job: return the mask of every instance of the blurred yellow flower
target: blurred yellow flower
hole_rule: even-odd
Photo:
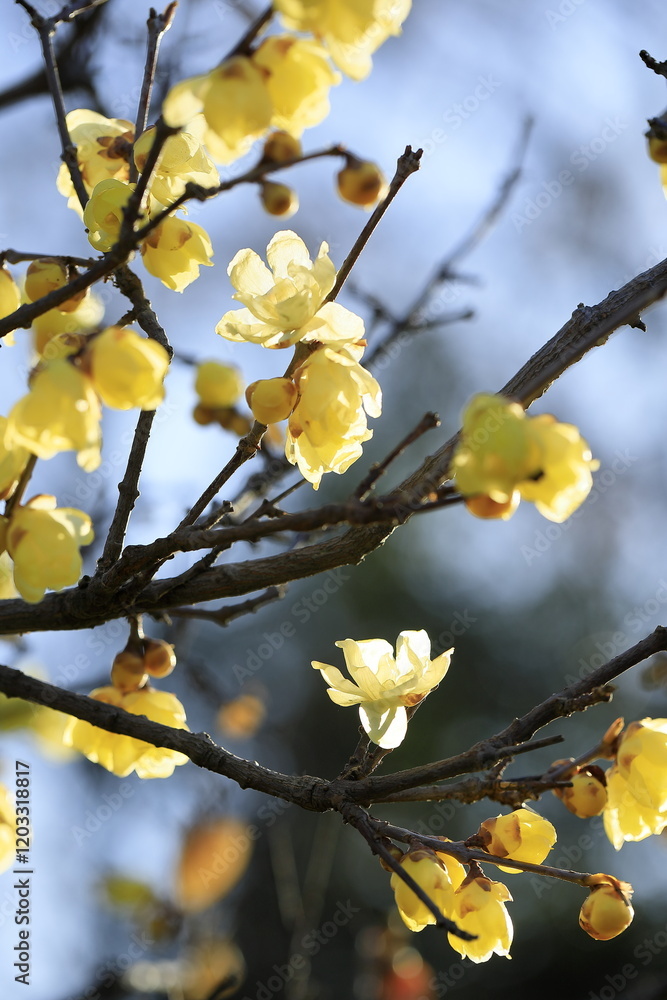
[[[85,362],[89,369],[92,384],[104,403],[110,407],[122,410],[138,407],[143,410],[152,410],[157,408],[164,398],[163,381],[169,367],[169,357],[165,348],[154,340],[142,336],[130,328],[113,326],[91,339],[86,349]]]
[[[383,638],[357,641],[349,639],[336,642],[337,646],[343,649],[346,665],[352,681],[345,678],[337,667],[313,660],[312,666],[320,671],[329,688],[327,692],[332,701],[341,706],[358,705],[362,726],[371,740],[383,748],[391,749],[400,745],[407,732],[407,717],[406,708],[418,704],[439,684],[448,670],[453,649],[448,650],[431,661],[431,643],[426,631],[403,631],[398,637],[395,658],[391,645]]]
[[[9,556],[5,550],[0,553],[0,600],[12,599],[19,596],[13,581],[13,565]],[[0,535],[6,536],[6,523],[0,522]],[[4,544],[4,538],[1,542],[0,549]]]
[[[151,274],[159,278],[166,287],[176,291],[181,292],[198,277],[200,266],[212,266],[213,249],[208,233],[200,226],[177,217],[170,216],[152,231],[140,247],[144,265]]]
[[[390,35],[398,35],[402,24],[411,10],[411,0],[275,0],[274,6],[281,15],[287,28],[298,31],[311,32],[325,44],[333,60],[342,71],[355,80],[361,80],[370,73],[372,66],[371,56]]]
[[[187,126],[197,114],[202,113],[206,122],[203,140],[215,161],[229,163],[245,154],[255,140],[269,128],[273,112],[264,74],[247,56],[237,56],[227,60],[209,73],[184,80],[172,88],[165,99],[162,110],[165,121],[172,126]]]
[[[234,366],[214,361],[209,361],[198,364],[195,382],[195,389],[203,406],[212,409],[233,407],[244,391],[244,382],[238,369]]]
[[[299,392],[298,403],[289,418],[285,449],[288,462],[298,466],[302,475],[318,490],[323,474],[328,472],[343,473],[362,455],[362,444],[373,436],[368,428],[366,414],[376,417],[381,413],[381,390],[375,379],[358,362],[364,348],[353,346],[336,351],[325,347],[315,351],[297,371],[293,377]]]
[[[72,144],[77,147],[77,159],[86,191],[91,194],[98,182],[112,178],[127,182],[129,175],[129,160],[134,136],[132,123],[126,120],[109,118],[88,109],[76,109],[67,114],[66,121]],[[68,206],[81,214],[81,207],[75,194],[68,168],[63,163],[59,170],[56,185],[59,192],[68,198]]]
[[[57,508],[55,496],[39,495],[31,500],[24,506],[17,507],[13,510],[6,529],[6,548],[13,561],[14,582],[22,598],[29,603],[37,603],[42,600],[46,589],[59,590],[78,582],[82,571],[81,546],[90,544],[94,537],[90,518],[82,511],[71,508]]]
[[[627,928],[633,920],[634,912],[630,899],[633,891],[630,885],[611,876],[600,873],[589,877],[589,883],[592,887],[589,895],[581,907],[579,922],[582,929],[594,939],[604,941],[614,939]]]
[[[476,516],[509,518],[522,498],[534,502],[541,514],[553,521],[562,522],[584,501],[592,486],[592,473],[599,465],[592,458],[587,444],[573,425],[557,423],[551,415],[528,417],[520,405],[499,395],[481,394],[473,397],[463,414],[461,438],[453,457],[451,471],[460,492],[472,500],[467,505]],[[492,502],[491,506],[480,504],[479,500]]]
[[[83,334],[89,333],[98,326],[104,314],[104,306],[99,298],[91,292],[77,307],[74,311],[66,313],[54,308],[33,319],[33,342],[35,350],[44,360],[54,360],[77,352],[83,343]]]
[[[538,864],[544,860],[556,842],[557,837],[555,829],[551,823],[530,809],[523,807],[484,821],[480,826],[479,833],[485,842],[485,849],[492,855]],[[500,870],[510,873],[520,873],[520,869],[500,866]]]
[[[41,258],[31,262],[27,270],[24,287],[25,296],[29,301],[34,301],[68,284],[70,277],[68,270],[62,261],[52,258]],[[89,293],[89,289],[85,289],[75,294],[57,307],[58,312],[70,313],[76,310]]]
[[[136,186],[116,179],[107,179],[99,182],[94,188],[83,212],[83,220],[88,232],[88,240],[95,249],[102,252],[108,252],[118,240],[123,220],[123,211]]]
[[[509,951],[513,936],[513,926],[504,904],[513,898],[505,885],[482,876],[468,876],[456,891],[454,897],[454,910],[452,916],[458,927],[476,936],[475,940],[465,941],[458,937],[448,933],[448,941],[456,951],[476,964],[487,961],[495,954],[510,958]]]
[[[7,433],[8,421],[6,417],[0,416],[0,500],[7,499],[13,492],[30,457],[30,453],[27,449],[12,441]]]
[[[0,318],[4,318],[18,309],[21,303],[21,296],[20,291],[11,274],[7,268],[3,266],[0,269]]]
[[[443,863],[444,855],[440,856],[426,849],[407,852],[400,860],[400,863],[447,918],[451,918],[454,906],[454,893],[465,878],[466,871],[455,859],[447,858],[447,864]],[[393,872],[390,883],[394,891],[396,904],[403,921],[411,931],[418,932],[428,925],[436,923],[435,916],[397,874]]]
[[[63,737],[63,742],[82,753],[91,761],[100,765],[120,777],[124,777],[135,771],[140,778],[165,778],[172,774],[175,766],[187,763],[189,758],[180,752],[158,747],[137,739],[107,732],[84,721],[70,718]],[[124,694],[111,685],[91,691],[90,697],[101,702],[117,706],[132,714],[145,716],[150,720],[173,728],[187,730],[185,710],[175,695],[147,687]]]
[[[266,38],[253,54],[252,60],[266,75],[266,84],[273,109],[271,125],[288,132],[298,138],[306,128],[319,124],[330,113],[329,89],[340,82],[340,75],[331,68],[326,51],[320,44],[311,39],[298,39],[288,34]]]
[[[16,815],[13,803],[10,797],[8,790],[4,785],[0,784],[0,873],[10,868],[14,860],[16,848]]]
[[[9,414],[6,435],[11,447],[22,446],[40,458],[47,459],[62,451],[76,450],[78,464],[86,471],[91,472],[100,465],[101,432],[100,428],[101,412],[98,398],[88,378],[67,360],[59,359],[45,364],[34,376],[28,393],[15,404]]]

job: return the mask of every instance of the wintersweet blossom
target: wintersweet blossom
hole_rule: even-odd
[[[104,314],[104,306],[99,297],[90,292],[73,312],[63,312],[58,309],[51,309],[33,320],[33,343],[35,351],[45,360],[53,360],[76,352],[82,345],[84,339],[83,335],[98,327]]]
[[[135,186],[117,179],[112,178],[99,182],[94,188],[83,212],[83,220],[88,232],[88,240],[95,249],[102,252],[108,252],[119,238],[124,216],[124,210]]]
[[[400,860],[401,864],[446,917],[451,917],[454,906],[454,893],[465,878],[466,871],[462,865],[454,859],[443,855],[438,855],[426,848],[407,852]],[[417,932],[436,922],[435,916],[397,874],[393,872],[390,883],[395,895],[396,905],[405,924],[412,932]]]
[[[567,519],[589,494],[592,484],[592,473],[598,466],[576,426],[556,422],[550,414],[528,417],[520,405],[499,395],[481,394],[473,397],[463,414],[461,438],[453,457],[451,471],[460,492],[468,499],[468,507],[476,516],[509,518],[522,498],[531,501],[546,518],[559,523]]]
[[[346,706],[358,705],[361,723],[366,733],[373,742],[386,749],[392,749],[400,745],[406,734],[408,722],[406,708],[418,704],[440,683],[449,668],[453,647],[431,661],[431,642],[425,630],[401,632],[397,640],[395,658],[391,645],[384,639],[354,640],[348,639],[335,642],[343,651],[347,668],[352,680],[346,679],[337,667],[313,660],[312,666],[321,672],[328,685],[328,695],[337,705]]]
[[[583,930],[596,940],[608,941],[616,937],[630,925],[634,916],[634,911],[630,901],[633,891],[632,887],[629,883],[620,881],[613,876],[599,873],[588,877],[588,883],[591,887],[591,891],[581,908],[579,922]]]
[[[29,392],[14,405],[8,416],[7,439],[13,447],[20,445],[40,458],[47,459],[62,451],[76,450],[78,463],[86,472],[94,471],[100,464],[101,432],[100,428],[101,410],[98,397],[87,377],[67,360],[57,359],[44,365],[32,379]]]
[[[303,476],[318,490],[323,474],[328,472],[343,473],[362,455],[362,443],[373,436],[367,425],[367,414],[376,417],[380,415],[382,398],[380,386],[370,373],[358,363],[364,347],[353,345],[339,350],[324,348],[316,350],[296,372],[294,378],[299,394],[297,405],[289,417],[285,449],[286,456],[289,462],[297,465]]]
[[[25,467],[30,456],[29,451],[20,445],[13,443],[7,433],[8,421],[6,417],[0,416],[0,500],[8,498],[13,492]]]
[[[111,326],[89,341],[84,358],[94,388],[106,405],[122,410],[138,407],[143,410],[155,410],[164,398],[163,381],[169,366],[169,356],[165,348],[154,340],[142,336],[130,328]]]
[[[214,361],[201,362],[197,367],[195,383],[195,390],[202,405],[210,409],[226,408],[234,406],[244,391],[244,381],[237,367]]]
[[[16,813],[7,788],[0,784],[0,874],[13,864],[16,851]]]
[[[264,40],[253,54],[252,61],[266,74],[266,85],[273,109],[271,125],[300,137],[305,129],[318,124],[328,115],[330,108],[328,95],[330,88],[340,82],[340,75],[331,68],[326,51],[319,43],[311,39],[301,39],[288,35],[274,35]]]
[[[603,820],[605,832],[616,850],[620,850],[626,841],[640,841],[652,835],[659,835],[667,826],[667,811],[661,812],[641,802],[636,798],[626,777],[622,774],[616,764],[605,772],[607,796],[607,803],[603,812]]]
[[[630,723],[620,738],[616,760],[619,773],[625,778],[630,792],[644,807],[660,812],[667,812],[667,719],[644,718],[640,721]]]
[[[151,274],[159,278],[167,288],[180,292],[198,278],[200,266],[212,266],[213,247],[208,233],[199,225],[170,215],[151,232],[141,245],[141,252],[144,265]]]
[[[8,269],[3,266],[0,269],[0,318],[6,317],[18,309],[21,303],[21,296],[20,291]]]
[[[487,961],[495,954],[510,958],[509,951],[513,936],[513,926],[504,904],[513,898],[505,885],[482,876],[469,875],[455,892],[452,918],[460,929],[476,935],[474,940],[467,941],[448,933],[448,941],[456,951],[476,964]]]
[[[246,153],[254,141],[265,133],[270,126],[273,110],[263,71],[247,56],[238,56],[228,59],[209,73],[184,80],[171,89],[163,103],[163,117],[170,126],[187,126],[197,114],[203,113],[206,124],[203,136],[204,144],[217,162],[229,163]]]
[[[532,810],[523,807],[506,814],[502,814],[483,822],[480,826],[479,833],[485,842],[485,849],[492,855],[538,864],[544,860],[557,840],[556,831],[552,824]],[[500,870],[510,873],[519,873],[520,869],[499,866]]]
[[[89,109],[75,109],[66,115],[66,122],[72,144],[76,146],[78,164],[86,191],[91,194],[98,182],[112,178],[127,182],[129,175],[129,161],[134,135],[134,126],[128,120],[108,118]],[[61,164],[56,183],[59,192],[68,198],[68,206],[81,214],[81,208],[73,186],[67,164]]]
[[[365,78],[372,68],[371,56],[389,36],[400,34],[401,26],[411,9],[411,0],[275,0],[274,6],[281,14],[286,27],[292,30],[310,32],[323,41],[336,65],[351,78],[357,80]]]
[[[336,303],[323,303],[335,283],[336,269],[328,254],[328,245],[322,242],[316,259],[311,261],[306,245],[294,232],[287,230],[276,233],[267,247],[268,268],[252,249],[239,250],[229,265],[228,274],[236,291],[233,297],[245,307],[227,312],[216,327],[216,333],[235,342],[245,341],[257,343],[269,348],[289,347],[299,341],[341,345],[356,343],[364,338],[364,327],[362,319]]]
[[[149,187],[151,197],[162,206],[167,207],[183,194],[187,183],[191,183],[206,187],[213,187],[219,184],[220,178],[216,167],[204,148],[199,136],[193,131],[202,131],[193,123],[189,131],[184,130],[167,138],[160,153],[157,164],[151,176]],[[145,131],[136,141],[133,151],[135,163],[139,172],[143,172],[154,140],[156,130],[154,126]],[[203,126],[203,117],[198,115]]]
[[[76,583],[81,576],[82,566],[80,547],[91,543],[94,537],[90,517],[82,511],[71,508],[58,508],[55,496],[41,495],[35,497],[24,506],[15,507],[8,522],[2,518],[6,532],[5,543],[7,551],[13,561],[14,583],[22,598],[29,603],[37,603],[42,600],[46,589],[59,590]]]
[[[120,777],[125,777],[135,770],[141,779],[170,777],[176,765],[186,764],[189,758],[178,751],[157,747],[138,739],[108,732],[82,720],[71,718],[63,736],[64,744],[78,750],[94,763],[98,764]],[[124,694],[113,686],[105,686],[89,693],[92,699],[121,708],[134,715],[146,716],[150,720],[177,729],[187,730],[185,710],[175,695],[147,687]]]

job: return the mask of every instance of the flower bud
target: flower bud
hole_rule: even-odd
[[[560,799],[569,811],[580,818],[589,818],[601,814],[607,804],[607,796],[606,783],[602,769],[594,765],[581,769],[571,776],[571,787],[553,789],[554,794]]]
[[[246,399],[256,419],[263,424],[275,423],[285,419],[290,415],[297,401],[298,391],[294,383],[289,378],[280,377],[271,379],[260,380],[253,383],[246,389]]]
[[[337,188],[339,196],[346,202],[363,207],[370,207],[377,203],[385,195],[387,188],[387,182],[382,172],[376,164],[369,161],[353,160],[337,174]]]
[[[144,642],[144,653],[143,662],[145,670],[154,677],[160,678],[168,676],[173,670],[176,664],[176,658],[172,645],[163,640],[147,639]]]
[[[431,900],[445,916],[450,916],[454,905],[454,886],[445,867],[433,851],[426,848],[407,852],[400,860],[402,867],[417,883]],[[391,886],[394,891],[397,908],[406,926],[413,932],[421,931],[425,926],[436,923],[436,917],[427,906],[403,880],[395,872],[391,878]]]
[[[281,163],[289,161],[302,155],[302,149],[301,142],[296,137],[285,131],[281,130],[272,133],[268,136],[264,144],[263,151],[263,159]]]
[[[634,912],[629,900],[632,893],[632,887],[627,883],[619,881],[612,876],[598,874],[590,877],[591,891],[581,908],[579,921],[582,928],[588,935],[597,940],[605,941],[613,939],[625,930],[633,920]]]
[[[24,285],[25,293],[30,301],[34,301],[67,284],[69,279],[67,269],[63,262],[53,258],[41,258],[32,262],[28,268]],[[61,312],[67,313],[75,311],[89,292],[87,288],[61,303],[57,308]]]
[[[269,214],[280,217],[287,218],[295,214],[299,206],[298,196],[294,190],[281,183],[266,181],[261,184],[260,196],[263,207]]]
[[[215,361],[207,361],[198,365],[195,383],[195,389],[204,407],[212,409],[231,407],[237,402],[243,391],[243,380],[239,371],[236,367]]]
[[[528,808],[520,808],[510,813],[486,820],[480,825],[479,834],[485,842],[485,849],[492,855],[538,864],[544,860],[557,840],[556,831],[550,822]],[[501,870],[510,873],[518,873],[520,869],[501,867]]]
[[[474,496],[465,498],[465,507],[475,516],[484,519],[499,519],[508,520],[515,512],[520,502],[520,495],[518,491],[514,491],[510,500],[503,502],[494,501],[491,497],[483,495]]]
[[[244,415],[240,413],[234,408],[222,408],[215,413],[215,419],[220,426],[241,438],[250,432],[252,425],[251,421]]]
[[[114,659],[111,670],[111,680],[114,688],[123,693],[135,691],[144,686],[148,680],[148,676],[145,671],[144,658],[139,654],[127,648],[117,654]]]

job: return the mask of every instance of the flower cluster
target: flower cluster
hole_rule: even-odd
[[[359,364],[365,347],[363,320],[337,303],[325,301],[336,280],[336,270],[324,242],[313,262],[304,243],[293,231],[277,233],[267,247],[268,268],[252,249],[239,250],[227,269],[236,291],[234,296],[244,307],[225,313],[215,330],[230,341],[255,343],[274,349],[304,344],[303,359],[289,378],[261,380],[249,387],[247,400],[257,420],[264,423],[288,419],[286,456],[317,489],[325,472],[343,473],[362,453],[362,443],[371,437],[366,415],[380,416],[381,392],[377,381]]]
[[[348,670],[353,680],[347,680],[336,667],[317,661],[311,662],[314,668],[320,670],[329,687],[327,692],[332,701],[341,706],[358,705],[362,726],[371,740],[385,749],[393,749],[401,744],[407,732],[407,708],[417,705],[438,685],[448,671],[453,649],[447,650],[431,661],[431,643],[426,631],[403,631],[397,638],[395,657],[391,645],[383,639],[356,640],[348,639],[336,642],[343,651]]]
[[[592,486],[592,472],[598,467],[587,444],[573,425],[558,422],[549,414],[529,418],[520,405],[498,395],[481,394],[472,398],[463,415],[461,439],[454,454],[450,472],[470,511],[478,517],[509,519],[522,499],[533,502],[541,514],[550,520],[560,523],[568,518],[586,498]]]
[[[660,834],[667,826],[667,719],[644,718],[629,725],[618,739],[615,762],[605,774],[608,800],[603,816],[605,830],[614,847],[619,851],[625,841],[640,841],[652,835]]]
[[[114,659],[111,672],[111,684],[94,690],[90,694],[91,699],[120,708],[132,714],[144,716],[150,720],[173,728],[187,730],[185,710],[174,694],[153,689],[149,683],[149,677],[165,677],[172,671],[176,662],[172,647],[164,641],[141,637],[132,638],[126,647]],[[82,720],[71,717],[64,730],[63,743],[120,777],[124,777],[135,771],[140,778],[166,778],[172,774],[176,766],[187,763],[189,758],[180,752],[152,745],[138,739],[108,732]]]

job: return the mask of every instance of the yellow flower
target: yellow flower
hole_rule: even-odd
[[[336,351],[326,348],[316,350],[293,376],[300,394],[299,400],[289,419],[285,449],[286,456],[289,462],[298,466],[302,475],[318,490],[323,474],[328,472],[343,473],[362,455],[362,444],[372,436],[372,431],[368,429],[366,414],[377,417],[381,412],[381,390],[375,379],[357,362],[364,349],[353,347]]]
[[[12,599],[19,596],[13,581],[13,563],[5,550],[0,553],[0,600]],[[6,535],[6,523],[0,522],[0,535]],[[5,543],[1,542],[0,547]]]
[[[89,760],[100,765],[120,777],[125,777],[135,770],[140,778],[160,778],[169,777],[177,765],[185,764],[189,759],[186,755],[169,749],[156,747],[141,740],[108,732],[81,720],[71,718],[63,736],[63,742],[84,754]],[[123,694],[112,685],[92,690],[90,697],[98,701],[117,706],[132,714],[146,716],[149,720],[178,729],[188,730],[184,708],[174,694],[147,688]]]
[[[55,290],[65,286],[70,280],[68,270],[62,261],[52,258],[41,258],[32,262],[28,268],[24,286],[24,291],[28,300],[35,301]],[[67,313],[75,312],[87,295],[90,289],[86,289],[77,293],[57,307],[57,311]]]
[[[330,66],[325,49],[314,40],[298,39],[288,35],[270,37],[263,41],[252,56],[253,63],[267,74],[266,85],[273,108],[271,125],[299,137],[305,129],[318,124],[328,115],[330,108],[328,95],[330,88],[340,82],[340,76]]]
[[[14,582],[22,598],[29,603],[37,603],[42,600],[46,589],[60,590],[79,581],[82,571],[81,546],[90,544],[94,537],[90,518],[80,510],[69,508],[57,508],[55,496],[40,495],[12,511],[6,534],[6,548],[14,563]]]
[[[185,185],[189,182],[205,187],[217,186],[220,181],[217,169],[203,147],[198,137],[190,131],[182,131],[167,139],[160,154],[157,166],[152,175],[149,187],[151,196],[164,207],[168,206],[185,192]],[[142,173],[155,136],[155,126],[145,131],[138,139],[134,147],[135,164]]]
[[[7,499],[13,492],[28,461],[30,454],[26,449],[19,445],[13,443],[7,434],[8,418],[0,416],[0,500]]]
[[[0,318],[6,317],[18,309],[21,303],[21,296],[20,291],[8,269],[5,267],[0,267]]]
[[[65,117],[72,144],[77,147],[77,159],[86,191],[91,194],[95,186],[101,181],[114,178],[125,182],[129,176],[129,159],[134,136],[132,123],[122,119],[110,119],[89,109],[75,109]],[[58,191],[68,198],[68,206],[81,213],[80,205],[75,193],[67,165],[61,164],[56,183]]]
[[[111,326],[90,341],[86,350],[85,362],[89,368],[92,384],[104,403],[111,407],[122,410],[138,407],[143,410],[155,410],[164,398],[163,380],[169,367],[169,357],[164,347],[155,341],[141,336],[133,329]]]
[[[569,811],[581,818],[589,818],[601,814],[607,805],[608,797],[604,777],[597,777],[601,772],[595,767],[597,774],[587,768],[580,769],[574,774],[563,779],[571,781],[571,787],[553,789],[554,794],[561,800]]]
[[[180,293],[199,276],[200,265],[212,266],[213,248],[207,232],[200,226],[177,217],[170,216],[154,229],[142,244],[141,249],[144,265],[149,272],[160,279],[165,286]]]
[[[465,868],[450,857],[444,864],[445,855],[440,856],[426,849],[409,851],[400,859],[400,863],[442,912],[446,916],[450,918],[454,907],[454,893],[465,877]],[[403,921],[411,931],[418,932],[428,925],[436,923],[435,916],[397,874],[393,872],[390,883],[394,891],[396,904]]]
[[[476,516],[509,518],[515,510],[520,497],[535,503],[539,511],[550,520],[562,522],[584,501],[592,485],[591,471],[599,466],[592,458],[588,446],[574,426],[556,422],[551,415],[528,417],[520,405],[497,395],[481,394],[473,397],[463,415],[462,436],[453,458],[451,472],[461,493],[470,499],[469,508]]]
[[[616,850],[620,850],[625,841],[640,841],[652,835],[659,835],[667,826],[667,811],[661,812],[639,802],[633,793],[627,780],[615,764],[606,773],[608,801],[603,813],[603,821],[606,834]]]
[[[633,920],[634,911],[629,901],[633,891],[630,885],[611,876],[600,873],[589,877],[588,884],[592,886],[591,891],[581,908],[579,922],[583,930],[596,940],[607,941],[616,937],[626,929]]]
[[[78,369],[66,360],[55,360],[44,365],[33,378],[28,394],[20,399],[11,410],[8,419],[7,438],[13,447],[19,445],[41,458],[50,458],[62,451],[77,450],[77,462],[88,473],[100,465],[101,432],[100,428],[101,412],[98,398],[88,378]]]
[[[270,348],[288,347],[299,341],[333,344],[353,344],[364,338],[364,324],[359,317],[335,303],[322,303],[335,283],[336,269],[327,254],[328,244],[322,243],[316,260],[311,262],[307,247],[294,232],[288,230],[276,233],[267,248],[268,268],[254,251],[245,249],[238,252],[227,269],[232,283],[237,290],[233,298],[241,302],[245,308],[227,312],[216,327],[216,332],[228,340],[254,342]]]
[[[389,187],[383,173],[376,164],[370,161],[352,161],[337,174],[337,189],[340,196],[344,201],[370,209],[387,194]]]
[[[489,960],[493,954],[508,957],[513,935],[512,923],[504,904],[513,898],[505,885],[482,876],[468,876],[455,892],[452,918],[460,929],[476,935],[475,940],[465,941],[458,937],[448,933],[449,942],[456,951],[476,964]]]
[[[54,360],[77,352],[83,344],[84,339],[82,335],[90,332],[98,326],[104,314],[104,306],[100,299],[91,292],[77,307],[74,311],[67,313],[62,312],[58,309],[53,309],[33,319],[33,340],[35,351],[45,360]]]
[[[492,855],[538,864],[544,860],[557,840],[556,830],[551,823],[530,809],[523,807],[509,813],[486,820],[480,825],[479,834],[485,839],[485,849]],[[520,873],[520,869],[499,866],[500,870],[510,873]]]
[[[282,15],[285,26],[292,30],[310,32],[323,41],[337,66],[352,79],[359,80],[365,78],[372,68],[371,56],[389,36],[400,34],[400,28],[411,9],[411,0],[275,0],[274,6]]]
[[[336,642],[337,646],[343,649],[346,665],[353,681],[347,680],[336,667],[315,660],[311,665],[322,672],[322,676],[329,686],[328,693],[332,701],[341,706],[358,705],[362,725],[371,740],[383,748],[391,749],[400,745],[407,732],[407,707],[417,705],[439,684],[448,670],[453,649],[447,650],[432,661],[430,639],[424,630],[403,632],[398,636],[395,657],[391,645],[382,638],[358,641],[348,639]]]
[[[203,140],[215,160],[224,163],[229,163],[245,154],[256,139],[263,135],[270,125],[273,111],[263,72],[246,56],[238,56],[227,60],[209,73],[184,80],[171,89],[163,104],[163,117],[170,126],[186,126],[198,113],[203,112],[206,123]]]
[[[198,365],[195,383],[195,389],[203,406],[212,409],[233,407],[243,393],[244,385],[240,372],[233,366],[209,360]]]
[[[246,400],[256,420],[266,425],[284,420],[289,416],[295,405],[298,393],[296,386],[289,378],[279,377],[278,378],[258,380],[250,385],[246,391]]]
[[[83,213],[83,220],[88,232],[88,240],[94,248],[102,252],[108,252],[118,240],[123,220],[123,211],[134,189],[135,185],[115,179],[102,180],[95,186]]]
[[[16,849],[16,813],[8,791],[4,785],[0,785],[0,873],[10,868],[13,862]]]
[[[617,766],[620,773],[626,780],[630,791],[638,801],[648,808],[660,812],[667,812],[667,719],[656,719],[646,718],[640,721],[631,723],[621,737],[617,753]]]

